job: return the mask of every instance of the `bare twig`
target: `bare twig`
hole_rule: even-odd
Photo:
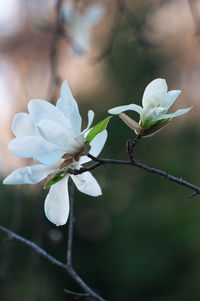
[[[69,192],[70,204],[70,210],[68,224],[68,234],[67,249],[67,253],[66,262],[70,267],[72,264],[72,250],[73,238],[74,220],[74,185],[75,184],[71,183]]]
[[[7,228],[0,225],[0,231],[2,231],[9,235],[9,237],[21,242],[35,250],[36,252],[45,258],[51,263],[65,270],[82,288],[86,294],[96,300],[101,301],[107,301],[101,297],[90,288],[82,279],[77,273],[74,269],[73,267],[63,263],[52,256],[49,253],[33,242],[19,235],[8,229]]]
[[[76,299],[80,299],[85,297],[89,297],[89,296],[86,292],[85,294],[83,293],[79,293],[75,292],[65,289],[64,288],[64,292],[65,292],[70,295],[74,296]]]
[[[134,160],[133,155],[134,149],[138,141],[141,137],[140,135],[137,135],[134,140],[128,140],[127,142],[126,149],[129,156],[130,161],[133,162]]]
[[[194,194],[191,195],[191,197],[196,196],[194,195],[200,194],[200,187],[196,186],[189,182],[181,178],[179,178],[159,169],[151,167],[148,166],[139,162],[132,158],[133,159],[129,161],[127,160],[121,160],[109,159],[99,158],[95,157],[90,154],[87,156],[97,163],[93,165],[87,167],[83,167],[79,169],[68,169],[67,172],[68,173],[76,175],[80,174],[84,172],[92,170],[102,165],[114,164],[115,165],[123,165],[134,166],[144,170],[150,173],[156,174],[161,176],[169,180],[178,184],[186,187],[192,190],[193,190]]]

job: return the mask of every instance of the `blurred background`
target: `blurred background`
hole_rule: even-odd
[[[200,186],[200,165],[200,92],[200,0],[195,0],[126,0],[75,1],[77,11],[81,16],[92,4],[97,3],[103,7],[105,12],[99,22],[91,27],[91,38],[87,51],[80,54],[72,48],[73,30],[58,17],[62,9],[56,9],[57,0],[0,0],[0,122],[1,126],[0,143],[0,174],[2,179],[15,168],[31,164],[31,160],[20,159],[9,153],[7,147],[8,142],[12,139],[11,124],[14,114],[27,111],[27,104],[30,99],[37,98],[45,99],[54,103],[59,96],[59,86],[64,79],[68,80],[78,104],[82,116],[85,121],[88,109],[95,110],[95,124],[105,117],[109,108],[134,102],[140,105],[145,86],[154,79],[161,77],[166,79],[170,90],[181,88],[182,92],[175,105],[175,109],[193,106],[193,110],[187,114],[174,120],[161,132],[149,139],[143,139],[138,143],[135,153],[137,159],[145,164],[162,169]],[[120,166],[106,166],[92,171],[103,189],[103,195],[97,198],[93,198],[75,191],[75,227],[73,253],[74,267],[88,284],[109,301],[177,301],[200,300],[200,197],[188,198],[192,191],[154,175],[151,175],[132,167]],[[12,240],[3,233],[0,233],[0,301],[27,300],[31,301],[48,300],[74,300],[64,293],[64,288],[81,291],[69,276],[42,258],[32,250],[20,243]],[[40,185],[5,186],[1,184],[0,195],[0,224],[37,243],[57,258],[64,261],[66,256],[67,232],[67,225],[57,228],[45,218],[43,206],[46,193]],[[127,159],[125,147],[126,141],[134,136],[131,130],[116,117],[109,123],[109,138],[101,156],[109,158]],[[63,1],[63,7],[71,1]],[[134,118],[139,117],[131,113]]]

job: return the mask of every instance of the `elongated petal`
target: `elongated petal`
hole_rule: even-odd
[[[12,130],[16,137],[18,137],[28,135],[36,135],[37,133],[37,131],[33,123],[29,114],[25,113],[18,113],[20,114],[16,114],[14,117],[12,125]]]
[[[65,151],[59,150],[54,150],[56,151],[47,152],[45,151],[42,153],[35,155],[33,158],[39,162],[46,165],[50,165],[55,164],[60,161],[60,160],[65,153]]]
[[[149,83],[146,88],[143,95],[142,102],[143,107],[145,110],[148,106],[149,102],[150,102],[152,97],[155,97],[161,99],[165,97],[168,89],[166,81],[164,79],[158,78]]]
[[[65,128],[67,128],[65,129],[71,128],[69,121],[65,118],[64,114],[55,106],[48,102],[44,100],[36,99],[32,100],[31,100],[28,105],[28,109],[32,119],[35,125],[41,121],[41,120],[45,119],[53,121],[59,124]]]
[[[69,213],[69,203],[68,184],[68,180],[69,176],[66,176],[66,177],[57,183],[51,186],[50,190],[45,200],[44,208],[46,216],[51,222],[58,226],[64,225],[67,221]]]
[[[70,145],[70,138],[73,137],[71,131],[68,134],[67,132],[64,128],[54,121],[48,120],[43,119],[42,121],[38,123],[37,128],[42,137],[48,142],[56,145],[61,147],[62,149],[68,145],[69,143]]]
[[[61,88],[61,97],[57,102],[56,107],[64,114],[67,119],[69,119],[72,126],[72,128],[75,134],[76,134],[80,133],[81,129],[81,124],[82,120],[79,111],[76,101],[73,96],[71,92],[71,90],[69,85],[66,80],[62,85]]]
[[[100,21],[104,15],[105,13],[105,9],[103,5],[99,4],[95,4],[90,6],[85,10],[85,12],[82,17],[84,21],[88,26],[90,25],[94,25]]]
[[[94,112],[91,110],[89,110],[88,113],[88,124],[86,128],[82,131],[82,134],[86,133],[91,126],[92,123],[94,118]]]
[[[140,115],[142,115],[143,111],[143,108],[141,106],[134,104],[128,104],[130,105],[125,105],[116,107],[109,110],[108,111],[110,114],[117,115],[123,112],[128,110],[132,110],[136,112]]]
[[[50,166],[45,166],[41,164],[38,164],[38,165],[22,167],[23,168],[19,168],[12,172],[9,176],[4,179],[3,184],[11,185],[20,184],[35,184],[41,181],[48,176],[48,175],[56,170],[55,165],[54,167]]]
[[[18,138],[14,139],[10,142],[8,147],[11,153],[15,154],[17,156],[25,158],[34,158],[38,160],[40,162],[46,165],[50,165],[56,163],[62,156],[65,152],[65,151],[60,149],[56,146],[47,142],[45,142],[45,140],[38,136],[25,136]]]
[[[166,96],[163,100],[162,106],[166,107],[167,110],[171,107],[176,100],[179,95],[180,95],[181,91],[182,90],[171,90],[173,91],[169,91],[166,95]]]
[[[191,110],[192,107],[188,108],[180,109],[176,111],[173,113],[165,114],[160,116],[157,120],[159,120],[167,118],[172,118],[180,116],[186,113]]]
[[[91,148],[89,152],[91,155],[95,156],[95,157],[99,155],[103,148],[107,139],[108,133],[107,135],[107,130],[104,130],[95,137],[90,144]],[[88,162],[92,160],[86,156],[82,156],[80,159],[80,164],[83,164]]]
[[[84,172],[84,173],[77,175],[71,175],[72,179],[74,182],[76,186],[79,191],[91,196],[95,196],[94,197],[101,195],[102,193],[101,189],[98,183],[95,178],[94,178],[90,172]]]

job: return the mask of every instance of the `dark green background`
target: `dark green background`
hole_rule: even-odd
[[[75,268],[89,285],[109,301],[177,301],[200,300],[200,197],[188,198],[191,191],[156,175],[151,175],[134,167],[118,166],[103,166],[93,172],[102,187],[103,193],[101,197],[93,198],[75,191],[75,231],[73,260]],[[158,45],[148,42],[143,35],[144,19],[146,13],[145,8],[129,16],[129,21],[123,20],[111,53],[105,60],[107,67],[107,75],[123,93],[123,99],[109,99],[112,93],[108,91],[108,99],[102,103],[102,109],[93,107],[96,112],[96,122],[104,118],[106,110],[113,106],[124,104],[134,101],[140,105],[143,91],[146,85],[155,78],[162,77],[166,78],[165,71],[171,58],[162,52]],[[21,243],[11,240],[4,234],[0,232],[0,297],[1,301],[26,300],[32,301],[41,300],[73,300],[63,292],[64,288],[81,291],[67,274],[38,255],[32,250]],[[36,242],[55,257],[64,261],[66,256],[67,226],[57,228],[45,218],[43,207],[46,192],[42,192],[41,185],[35,190],[28,186],[14,187],[1,185],[0,196],[0,216],[1,224]],[[199,161],[200,137],[194,123],[180,124],[175,119],[164,130],[151,138],[139,141],[134,154],[138,160],[151,166],[159,168],[199,185]],[[116,116],[109,124],[109,138],[101,156],[122,159],[127,159],[125,148],[126,141],[135,135]],[[86,113],[87,103],[80,107],[80,111]],[[96,94],[96,104],[102,100]]]

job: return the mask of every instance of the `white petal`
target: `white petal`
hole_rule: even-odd
[[[36,99],[32,100],[31,100],[28,105],[28,109],[32,119],[35,125],[38,123],[43,119],[45,119],[53,121],[65,127],[70,127],[69,121],[65,118],[64,114],[55,106],[48,102],[44,100]]]
[[[51,173],[52,173],[56,170],[55,166],[45,166],[41,164],[38,165],[30,166],[19,168],[12,172],[9,176],[4,179],[3,184],[11,185],[20,184],[35,184],[41,181],[45,178]]]
[[[56,151],[46,152],[46,151],[40,154],[34,156],[33,158],[39,162],[46,165],[50,165],[55,164],[60,161],[60,160],[65,153],[65,151],[59,150],[54,150]]]
[[[94,197],[101,195],[102,193],[101,189],[98,183],[95,178],[94,178],[90,172],[84,172],[84,173],[77,175],[71,175],[72,179],[74,182],[76,186],[79,191],[91,196],[96,196]]]
[[[57,183],[51,186],[50,190],[45,200],[44,208],[46,216],[51,222],[58,226],[64,225],[67,221],[69,213],[69,203],[68,184],[68,180],[69,176],[66,176],[66,177]]]
[[[82,17],[83,17],[85,23],[89,25],[93,25],[97,23],[101,20],[105,13],[105,7],[103,5],[99,4],[96,4],[89,6],[85,11]]]
[[[99,155],[103,148],[107,139],[107,130],[104,130],[95,137],[90,144],[91,148],[89,152],[92,155],[96,157]],[[80,159],[80,164],[83,164],[88,162],[92,160],[86,156],[82,156]]]
[[[28,135],[33,135],[37,134],[36,128],[35,127],[31,119],[29,114],[25,113],[18,113],[20,114],[16,114],[14,117],[12,125],[12,130],[15,135],[16,136],[18,137]]]
[[[166,81],[164,79],[158,78],[160,79],[156,79],[149,83],[146,88],[143,95],[142,102],[143,107],[145,110],[148,106],[150,100],[151,102],[151,98],[154,97],[158,98],[161,100],[166,96],[167,90],[168,89]]]
[[[153,121],[159,120],[159,118],[160,116],[165,114],[167,110],[165,109],[167,108],[161,107],[155,107],[152,109],[148,110],[147,114],[145,115],[144,116],[144,123],[145,121],[145,120],[150,119]]]
[[[116,107],[109,110],[108,111],[110,114],[117,115],[123,112],[128,110],[132,110],[136,112],[140,115],[142,115],[143,111],[143,108],[141,106],[134,104],[128,104],[130,105],[125,105]]]
[[[60,149],[56,146],[47,142],[45,142],[45,140],[38,136],[24,136],[11,140],[11,141],[8,146],[9,151],[17,156],[25,158],[34,158],[38,160],[40,162],[46,165],[50,165],[56,163],[62,156],[65,152],[65,151]]]
[[[73,134],[70,130],[70,132],[67,132],[68,129],[65,129],[62,127],[57,123],[53,121],[43,119],[42,121],[38,123],[37,128],[42,137],[48,142],[53,144],[57,145],[62,148],[66,147],[66,145],[70,143],[70,138],[71,138]]]
[[[181,91],[182,90],[171,90],[173,91],[169,91],[166,96],[163,100],[163,104],[162,105],[166,107],[168,110],[171,107],[176,100],[179,95],[180,95]]]
[[[180,116],[186,113],[191,110],[192,107],[188,108],[180,109],[176,111],[173,113],[171,113],[162,115],[157,119],[159,120],[167,118],[172,118]]]
[[[94,112],[91,110],[89,110],[88,113],[88,124],[86,128],[82,131],[82,135],[83,134],[88,131],[89,127],[90,128],[94,118]]]
[[[61,97],[57,102],[56,107],[64,114],[67,119],[69,119],[72,126],[72,128],[75,134],[76,134],[80,133],[81,129],[81,122],[82,120],[79,111],[76,101],[73,96],[69,85],[66,80],[64,82],[61,87]]]

